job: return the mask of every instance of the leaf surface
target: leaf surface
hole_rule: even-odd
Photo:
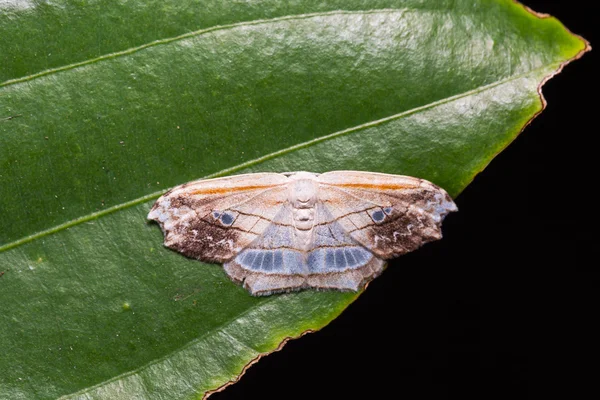
[[[538,91],[542,82],[587,49],[587,43],[569,32],[554,18],[539,18],[512,1],[362,2],[296,2],[287,7],[266,1],[241,11],[216,0],[200,11],[194,2],[125,2],[112,8],[99,1],[85,5],[74,1],[32,5],[32,9],[12,8],[0,18],[0,27],[14,38],[1,43],[0,54],[11,61],[2,68],[6,80],[0,87],[0,276],[0,399],[129,399],[188,398],[202,395],[236,378],[250,361],[277,348],[283,340],[325,326],[359,295],[354,293],[308,291],[256,299],[228,280],[220,265],[204,265],[163,248],[161,229],[145,220],[149,207],[166,188],[202,177],[241,172],[358,169],[419,176],[437,183],[455,196],[544,108]],[[42,19],[49,29],[68,33],[44,45],[66,48],[58,58],[45,57],[29,32]],[[105,28],[129,14],[131,23],[103,31],[103,37],[94,39],[93,21],[102,20]]]

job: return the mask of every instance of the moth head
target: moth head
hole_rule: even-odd
[[[294,208],[299,209],[314,208],[317,198],[317,186],[313,180],[305,179],[301,179],[293,182],[290,186],[290,192],[289,196],[290,202]]]

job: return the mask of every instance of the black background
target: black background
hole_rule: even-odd
[[[250,368],[239,382],[212,396],[211,400],[239,399],[370,398],[439,399],[540,398],[541,394],[566,388],[570,398],[582,398],[575,394],[587,376],[572,373],[590,351],[586,339],[592,337],[589,329],[599,313],[591,304],[595,283],[591,265],[598,259],[584,260],[584,253],[593,251],[592,234],[595,230],[598,206],[590,188],[596,185],[596,167],[599,157],[595,145],[598,129],[592,120],[597,114],[597,68],[593,66],[596,49],[569,65],[542,88],[548,106],[506,150],[496,157],[492,162],[456,200],[460,211],[449,216],[444,223],[444,239],[394,261],[380,278],[374,280],[364,294],[339,317],[320,331],[289,342],[282,351],[269,355]],[[532,1],[522,2],[534,10],[555,16],[571,31],[584,37],[594,46],[592,1]],[[551,375],[536,373],[544,367],[550,367]]]

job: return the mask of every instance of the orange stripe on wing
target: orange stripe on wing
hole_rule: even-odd
[[[399,190],[417,188],[419,187],[419,184],[412,185],[410,184],[381,184],[359,183],[338,183],[336,184],[328,184],[328,185],[347,188],[362,189],[382,191],[389,190]]]
[[[218,187],[199,189],[194,190],[190,192],[190,194],[197,195],[203,195],[220,194],[240,192],[246,191],[250,191],[262,189],[268,189],[273,188],[279,185],[249,185],[247,186],[225,187]]]

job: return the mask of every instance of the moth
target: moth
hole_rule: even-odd
[[[426,180],[413,177],[360,171],[333,171],[321,174],[306,172],[276,173],[257,173],[194,181],[173,188],[158,199],[147,217],[159,223],[164,233],[164,246],[205,262],[222,263],[227,274],[235,282],[240,283],[253,295],[265,295],[308,288],[358,291],[384,270],[387,260],[415,250],[425,243],[441,238],[441,224],[445,216],[458,209],[449,195],[441,188]]]

